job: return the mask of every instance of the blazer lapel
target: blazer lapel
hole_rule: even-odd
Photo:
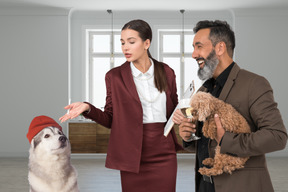
[[[234,82],[240,69],[240,67],[235,63],[231,71],[223,88],[219,97],[219,99],[223,100],[224,101],[225,101],[231,89],[234,84]]]
[[[231,71],[223,88],[220,94],[219,99],[225,101],[230,91],[231,90],[238,73],[240,69],[240,67],[235,63]],[[216,140],[211,140],[210,138],[208,145],[210,150],[209,151],[209,155],[213,157],[215,156],[215,151],[210,149],[214,149],[217,145],[217,144]]]
[[[133,78],[130,66],[130,62],[128,62],[126,61],[121,67],[121,73],[123,81],[126,87],[129,92],[133,97],[135,100],[141,104],[135,84]]]

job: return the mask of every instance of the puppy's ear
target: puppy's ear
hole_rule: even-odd
[[[199,117],[199,121],[201,121],[205,122],[207,118],[210,114],[211,113],[210,108],[210,103],[211,102],[207,101],[206,97],[202,97],[202,98],[199,102],[199,112],[198,110]]]
[[[206,107],[200,107],[198,112],[199,116],[198,120],[204,122],[205,122],[207,118],[209,115],[208,116],[209,110],[208,111]]]

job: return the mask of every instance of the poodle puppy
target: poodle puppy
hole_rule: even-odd
[[[221,100],[214,97],[210,94],[205,92],[198,92],[192,97],[190,102],[192,115],[199,121],[203,121],[203,126],[202,130],[205,137],[212,139],[216,139],[217,133],[217,129],[214,117],[215,113],[219,115],[224,130],[229,132],[236,133],[250,133],[251,131],[249,126],[247,122],[243,116],[239,113],[229,104]],[[237,157],[226,154],[221,154],[220,151],[221,146],[217,145],[214,158],[206,158],[202,163],[212,168],[208,168],[204,167],[199,169],[199,171],[202,175],[213,176],[219,175],[223,173],[223,172],[231,174],[234,170],[238,169],[243,168],[245,163],[250,157]]]

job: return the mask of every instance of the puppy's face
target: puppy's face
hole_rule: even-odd
[[[213,97],[211,94],[203,92],[198,92],[192,97],[190,105],[191,105],[192,110],[191,114],[192,112],[193,117],[194,117],[200,121],[206,121],[207,117],[209,117],[210,116],[213,109],[212,108],[211,102],[213,102]]]
[[[51,154],[58,154],[62,153],[66,151],[70,151],[70,146],[69,142],[67,138],[63,133],[62,131],[55,127],[49,127],[45,128],[41,131],[32,139],[31,144],[31,148],[35,151],[42,151],[37,154],[44,152],[42,153]]]

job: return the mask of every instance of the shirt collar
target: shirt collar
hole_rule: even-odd
[[[142,76],[147,78],[148,77],[152,76],[154,73],[154,64],[153,60],[149,58],[151,63],[151,65],[146,73],[143,73],[134,66],[133,62],[130,63],[130,66],[132,71],[132,75],[135,77],[142,77]]]
[[[234,62],[232,62],[220,75],[216,78],[216,82],[222,87],[224,87],[225,84],[232,68],[234,66]]]
[[[212,78],[207,80],[207,81],[204,82],[203,86],[209,89],[212,89],[215,84],[216,83],[220,85],[222,87],[224,87],[225,84],[232,68],[234,66],[234,62],[232,62],[216,79]]]

